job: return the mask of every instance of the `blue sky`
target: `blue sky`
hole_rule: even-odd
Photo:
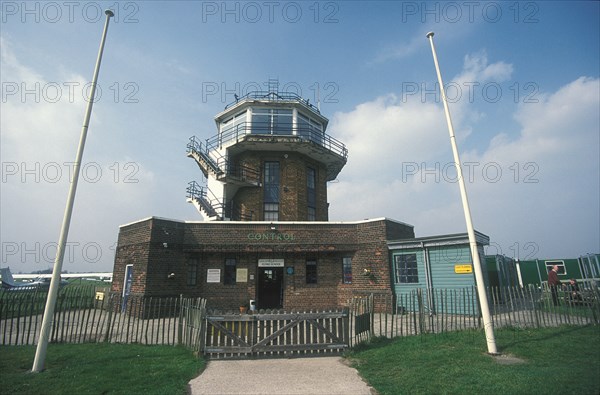
[[[85,107],[84,92],[91,79],[104,20],[102,9],[112,7],[117,16],[111,21],[99,81],[102,94],[94,105],[64,266],[69,271],[112,270],[118,226],[152,215],[187,221],[203,219],[185,199],[186,184],[202,177],[193,161],[184,155],[189,136],[207,139],[216,133],[213,117],[238,95],[265,85],[269,79],[278,78],[280,90],[293,91],[315,103],[320,99],[321,112],[330,119],[328,133],[348,146],[350,159],[336,181],[329,184],[330,221],[386,217],[413,224],[418,236],[465,232],[464,219],[430,46],[424,34],[433,31],[463,163],[467,163],[467,185],[475,227],[492,238],[487,251],[523,259],[573,257],[600,250],[599,2],[371,2],[355,1],[295,2],[128,1],[120,2],[2,2],[1,6],[1,202],[2,266],[10,266],[13,272],[44,269],[52,266]]]

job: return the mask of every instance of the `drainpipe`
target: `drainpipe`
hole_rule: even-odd
[[[433,293],[433,287],[431,275],[431,270],[429,256],[429,249],[424,246],[424,242],[421,242],[421,246],[423,253],[424,257],[425,269],[426,284],[427,290],[427,295],[430,312],[435,313],[435,308],[432,297]]]

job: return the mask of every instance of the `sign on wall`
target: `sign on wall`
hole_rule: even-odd
[[[248,280],[248,269],[246,268],[238,268],[236,271],[236,282],[247,282]]]
[[[258,267],[284,267],[284,259],[259,259],[258,262]]]
[[[456,274],[468,274],[473,272],[471,264],[458,264],[454,266],[454,270]]]
[[[207,269],[207,283],[219,283],[220,281],[220,275],[221,269]]]

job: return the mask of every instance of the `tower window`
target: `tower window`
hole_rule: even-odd
[[[293,111],[290,109],[275,109],[260,107],[254,107],[252,110],[252,133],[255,134],[292,135],[293,115]]]
[[[297,129],[296,134],[302,138],[316,143],[322,146],[323,140],[323,131],[322,124],[302,114],[298,113],[297,120]]]
[[[246,123],[247,117],[246,111],[243,111],[226,120],[222,122],[220,126],[221,130],[219,137],[219,143],[222,144],[226,142],[236,138],[239,133],[245,134],[247,125]]]
[[[307,170],[307,205],[308,209],[307,220],[311,221],[315,221],[316,219],[316,173],[315,169],[309,167]]]
[[[280,173],[280,169],[279,162],[265,162],[264,167],[264,220],[271,221],[277,221],[279,218],[279,195]]]

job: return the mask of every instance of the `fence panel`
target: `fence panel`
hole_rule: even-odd
[[[303,355],[330,355],[337,354],[346,349],[349,345],[348,309],[341,310],[313,312],[291,312],[262,310],[254,314],[209,313],[206,317],[206,333],[204,351],[205,357],[218,359],[257,357],[287,357]]]
[[[419,288],[393,296],[374,294],[369,296],[353,298],[349,303],[350,321],[353,325],[351,338],[354,345],[367,340],[374,336],[392,337],[482,328],[482,320],[478,305],[476,288],[460,289],[428,289]],[[550,292],[547,288],[525,287],[489,287],[487,291],[494,327],[536,328],[563,325],[600,325],[600,297],[598,289],[586,284],[581,298],[574,298],[568,289],[559,291],[559,305],[553,304]],[[375,306],[386,306],[378,311]]]
[[[198,351],[200,347],[202,337],[197,334],[203,330],[203,317],[206,303],[204,299],[184,299],[179,297],[149,298],[138,295],[129,295],[125,301],[119,293],[103,293],[100,297],[96,293],[94,287],[63,288],[59,293],[51,327],[50,341],[54,343],[74,343],[97,342],[154,344],[174,345],[181,344]],[[0,291],[0,345],[12,345],[37,344],[39,338],[47,294],[47,290],[32,289],[15,291],[7,290]],[[185,327],[185,338],[180,332]],[[182,308],[184,302],[187,310]]]

